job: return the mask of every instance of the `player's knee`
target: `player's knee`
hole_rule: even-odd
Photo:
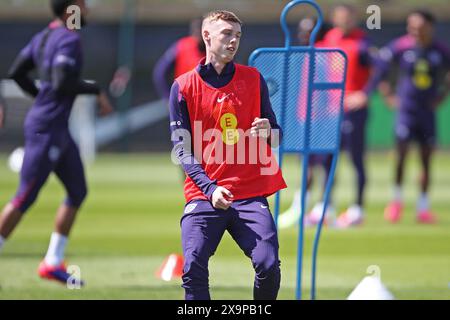
[[[30,208],[34,201],[24,201],[26,202],[21,201],[16,198],[14,198],[11,202],[14,208],[18,210],[23,214]]]
[[[253,258],[253,262],[256,273],[261,277],[265,277],[273,275],[278,275],[280,272],[280,262],[277,255],[275,250],[265,250],[259,254],[255,254]]]
[[[274,257],[270,257],[272,258],[267,258],[265,261],[255,268],[256,276],[256,278],[260,280],[261,281],[270,283],[275,282],[279,282],[279,280],[281,276],[280,264],[280,260],[279,260]]]
[[[83,187],[79,189],[79,190],[75,196],[75,200],[79,203],[80,206],[83,203],[87,196],[88,192],[87,188],[88,187],[84,186]]]
[[[280,274],[280,261],[276,258],[272,258],[265,261],[267,262],[263,264],[262,273],[264,276],[269,277],[278,277]]]
[[[31,190],[31,191],[23,193],[19,191],[16,195],[11,202],[14,207],[15,208],[24,214],[33,204],[36,200],[38,195],[38,190]]]
[[[80,199],[82,202],[87,198],[88,192],[87,186],[84,186],[84,187],[80,193]]]
[[[73,191],[70,193],[66,202],[67,204],[73,207],[80,207],[85,200],[88,194],[88,190],[86,186],[84,186],[79,188],[75,191]]]

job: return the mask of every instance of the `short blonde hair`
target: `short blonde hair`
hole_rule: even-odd
[[[217,10],[209,12],[203,16],[203,27],[205,23],[205,22],[209,22],[221,20],[237,23],[241,26],[242,26],[242,22],[237,16],[237,15],[232,12],[224,10]]]

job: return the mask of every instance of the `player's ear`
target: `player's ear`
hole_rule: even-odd
[[[208,30],[203,30],[202,33],[203,39],[205,43],[209,45],[210,43],[210,34]]]

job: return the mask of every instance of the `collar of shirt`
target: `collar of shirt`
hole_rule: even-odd
[[[211,63],[205,64],[205,58],[200,61],[200,62],[196,69],[199,74],[204,81],[213,86],[217,88],[224,86],[230,82],[234,74],[235,70],[235,66],[233,61],[226,64],[220,75],[219,75]]]

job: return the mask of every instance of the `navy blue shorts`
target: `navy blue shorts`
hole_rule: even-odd
[[[25,153],[20,178],[20,184],[16,194],[11,203],[23,213],[33,204],[51,172],[54,172],[63,184],[67,192],[66,204],[73,207],[79,207],[87,194],[87,189],[83,167],[78,148],[67,130],[61,131],[43,131],[25,130]]]
[[[395,135],[397,142],[406,142],[415,141],[422,145],[434,146],[436,142],[436,125],[435,114],[431,111],[413,115],[400,112],[397,114],[395,128]]]
[[[208,261],[215,252],[226,229],[247,257],[251,258],[256,273],[255,280],[255,287],[256,297],[272,300],[276,298],[280,284],[280,273],[279,248],[277,231],[266,197],[256,197],[243,200],[235,200],[228,210],[215,209],[209,201],[203,200],[192,200],[185,207],[184,214],[181,220],[183,254],[185,258],[183,278],[183,286],[186,292],[185,299],[209,299],[209,282]]]

